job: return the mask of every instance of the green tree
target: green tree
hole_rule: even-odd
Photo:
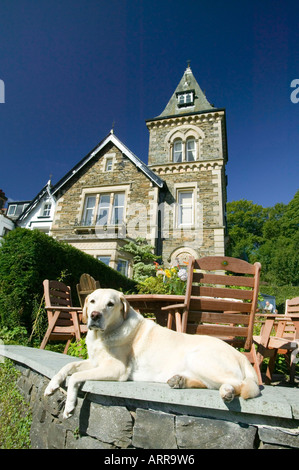
[[[299,190],[288,205],[278,203],[274,207],[266,208],[255,204],[251,201],[242,200],[232,202],[227,204],[227,223],[229,240],[226,252],[227,255],[247,260],[250,262],[260,261],[262,265],[262,280],[269,282],[273,285],[280,286],[286,285],[293,286],[299,285]]]
[[[137,237],[135,241],[130,241],[123,247],[123,251],[127,252],[133,255],[133,280],[140,282],[153,275],[155,271],[154,263],[159,257],[154,254],[154,247],[148,244],[146,240],[141,237]]]
[[[229,236],[229,240],[227,248],[227,255],[251,261],[256,253],[258,249],[263,242],[263,227],[268,215],[268,211],[261,206],[253,203],[254,202],[243,199],[243,200],[227,203],[227,227]]]

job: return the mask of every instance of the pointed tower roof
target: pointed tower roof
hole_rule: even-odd
[[[193,74],[189,64],[182,78],[174,92],[170,100],[162,113],[157,118],[195,113],[207,111],[211,110],[215,110],[214,106],[210,104],[197,82]]]

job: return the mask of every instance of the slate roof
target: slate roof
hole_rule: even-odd
[[[155,119],[159,119],[169,117],[173,117],[183,115],[187,115],[195,113],[200,113],[210,111],[215,111],[217,108],[210,104],[205,95],[198,84],[191,70],[190,66],[188,66],[184,73],[182,78],[175,90],[167,105],[161,114],[155,118]],[[183,92],[189,90],[194,90],[195,94],[194,106],[190,106],[178,108],[177,104],[177,93]],[[146,121],[154,120],[154,119],[150,119]]]
[[[138,168],[157,186],[160,188],[164,188],[164,181],[158,176],[143,162],[132,152],[114,135],[112,130],[98,145],[77,164],[57,183],[54,186],[51,191],[53,195],[59,192],[66,183],[73,177],[93,158],[107,145],[111,142]]]

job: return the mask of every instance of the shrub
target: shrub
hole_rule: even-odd
[[[76,286],[82,273],[88,273],[101,283],[101,287],[107,287],[128,292],[134,291],[136,283],[108,267],[102,262],[64,242],[60,242],[36,230],[17,228],[6,235],[0,249],[0,328],[6,326],[10,328],[18,326],[25,326],[29,334],[31,329],[32,313],[40,302],[43,294],[43,287],[42,283],[44,279],[58,279],[64,272],[65,282],[71,287],[74,305],[80,305],[77,297]]]

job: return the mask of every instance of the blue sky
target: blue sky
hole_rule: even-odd
[[[31,200],[51,176],[54,184],[106,136],[115,122],[114,130],[118,138],[147,163],[149,134],[144,121],[162,112],[181,78],[189,60],[194,75],[210,102],[219,108],[226,107],[229,161],[227,166],[228,184],[228,201],[247,199],[267,207],[280,202],[289,203],[298,189],[299,123],[299,104],[291,101],[291,92],[299,97],[290,82],[299,78],[299,2],[295,0],[27,0],[0,0],[0,79],[5,85],[5,103],[0,103],[0,186],[10,200]]]

